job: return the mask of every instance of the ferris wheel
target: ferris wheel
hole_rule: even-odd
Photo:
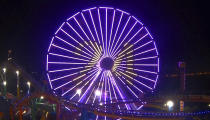
[[[87,104],[105,104],[122,101],[138,99],[141,99],[142,95],[152,91],[155,89],[158,78],[159,70],[159,57],[157,48],[154,39],[142,22],[130,14],[122,10],[109,7],[96,7],[83,10],[73,15],[64,22],[62,24],[55,33],[48,48],[46,69],[50,85],[55,94],[69,100]],[[140,109],[141,107],[134,104],[126,104],[122,105],[118,105],[118,109]]]

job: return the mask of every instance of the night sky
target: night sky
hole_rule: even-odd
[[[196,72],[210,72],[210,32],[209,15],[210,10],[208,3],[203,1],[184,0],[134,0],[77,0],[70,0],[66,1],[58,0],[36,0],[32,1],[26,0],[11,1],[7,0],[0,0],[0,56],[0,63],[7,59],[7,52],[9,49],[13,50],[13,56],[17,62],[30,72],[38,72],[39,74],[44,73],[47,50],[48,46],[53,35],[60,25],[69,17],[80,10],[96,6],[110,6],[124,10],[130,13],[142,21],[148,28],[155,39],[160,55],[160,71],[161,69],[159,87],[164,89],[161,90],[165,90],[172,87],[173,89],[173,84],[179,84],[178,79],[168,79],[164,78],[165,74],[177,73],[177,61],[185,61],[187,66],[186,71],[187,73]],[[192,86],[200,80],[198,86],[194,85],[196,89],[199,88],[206,88],[206,90],[210,91],[207,84],[210,79],[209,75],[197,78],[193,77],[190,78]]]

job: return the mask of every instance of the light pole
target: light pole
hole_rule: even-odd
[[[4,92],[3,91],[5,97],[7,91],[6,90],[6,83],[7,85],[6,78],[6,70],[8,69],[4,68],[3,69],[3,80]]]
[[[4,96],[6,96],[6,88],[7,82],[5,81],[3,81],[4,91]]]
[[[80,96],[82,91],[80,90],[82,89],[77,89],[76,93]]]
[[[27,84],[28,86],[28,96],[30,93],[30,88],[31,84],[28,80]]]
[[[17,79],[17,98],[21,97],[20,96],[20,92],[19,83],[19,74],[20,74],[18,70],[16,71]]]
[[[100,98],[101,97],[101,91],[97,89],[97,90],[95,90],[95,97],[99,97]],[[98,99],[98,102],[100,102],[100,99]],[[99,103],[100,104],[100,103]]]
[[[168,100],[166,104],[167,106],[169,111],[171,111],[173,109],[174,103],[173,101],[169,100],[169,102]]]

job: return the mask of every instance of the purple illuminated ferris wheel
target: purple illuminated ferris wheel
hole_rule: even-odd
[[[155,42],[148,30],[142,23],[129,13],[121,10],[108,7],[96,7],[84,10],[73,15],[64,22],[55,33],[49,46],[47,57],[47,74],[51,88],[55,93],[57,95],[69,100],[87,104],[106,104],[121,101],[140,99],[143,94],[153,91],[155,89],[158,78],[159,70],[159,57]],[[126,104],[122,105],[117,105],[119,109],[123,108],[130,109],[139,109],[140,107],[134,104]]]

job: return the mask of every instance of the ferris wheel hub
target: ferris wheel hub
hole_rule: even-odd
[[[107,70],[111,70],[114,64],[114,62],[112,58],[110,57],[106,57],[102,59],[100,63],[100,67],[103,69]]]

